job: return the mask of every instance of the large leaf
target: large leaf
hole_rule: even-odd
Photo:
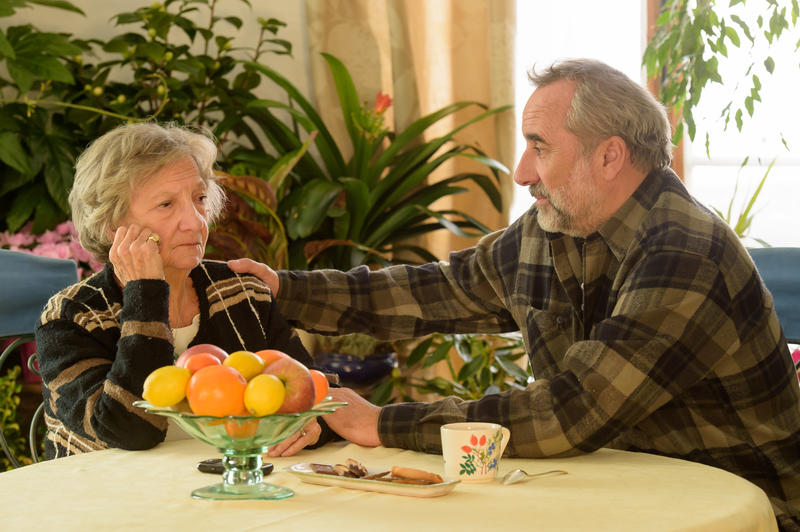
[[[315,142],[326,165],[329,175],[343,175],[346,165],[339,149],[334,139],[314,108],[295,86],[284,77],[268,67],[254,62],[242,62],[246,67],[251,68],[260,72],[268,77],[284,90],[287,94],[303,111],[320,132]]]
[[[322,179],[314,179],[303,186],[292,191],[284,201],[286,210],[285,212],[286,226],[289,237],[293,239],[304,238],[312,234],[322,223],[325,219],[328,208],[332,205],[342,191],[342,185]]]
[[[0,132],[0,161],[15,169],[21,173],[28,175],[32,173],[27,154],[21,143],[18,135],[10,132]]]
[[[42,202],[42,197],[46,197],[46,192],[44,188],[41,184],[35,184],[24,188],[16,195],[9,211],[6,215],[6,223],[10,232],[16,232],[32,215],[38,203]]]
[[[66,0],[27,0],[31,3],[60,9],[77,13],[85,16],[85,13],[79,8],[70,2]]]
[[[347,130],[355,148],[361,133],[354,122],[353,118],[360,110],[360,105],[354,83],[343,63],[332,55],[325,53],[321,54],[327,63],[331,72],[339,99],[342,113]]]
[[[5,56],[12,59],[16,58],[14,50],[11,44],[7,39],[4,31],[0,28],[0,56]]]

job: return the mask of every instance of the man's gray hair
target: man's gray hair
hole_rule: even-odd
[[[206,212],[208,224],[213,223],[221,213],[225,200],[225,193],[217,182],[213,169],[217,154],[216,145],[210,132],[200,128],[191,129],[187,127],[170,124],[161,125],[149,122],[122,125],[106,133],[91,143],[78,158],[73,186],[69,195],[72,217],[81,245],[99,261],[106,262],[113,239],[109,235],[129,209],[132,190],[161,169],[187,156],[192,157],[207,188]]]
[[[555,63],[541,72],[535,72],[535,66],[529,74],[530,82],[540,87],[562,80],[574,81],[576,88],[566,118],[565,127],[579,138],[584,156],[590,154],[602,140],[615,136],[622,138],[630,151],[632,164],[644,172],[669,167],[672,157],[671,129],[664,107],[643,87],[618,70],[600,61],[589,59],[571,59]]]

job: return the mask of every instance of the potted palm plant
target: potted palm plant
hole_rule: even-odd
[[[422,247],[407,243],[410,238],[444,228],[462,236],[473,236],[488,233],[489,229],[473,216],[459,210],[436,210],[431,206],[438,198],[467,191],[459,183],[469,181],[476,183],[499,212],[502,205],[498,186],[500,173],[508,173],[508,169],[473,145],[456,143],[455,135],[470,125],[510,109],[508,105],[491,109],[477,102],[457,102],[420,118],[402,131],[394,132],[384,126],[383,114],[392,101],[387,95],[379,94],[374,106],[362,104],[348,71],[342,62],[329,54],[323,54],[334,80],[353,155],[346,161],[342,149],[309,101],[286,79],[268,66],[252,62],[245,64],[246,68],[258,71],[282,87],[290,103],[264,100],[249,102],[247,111],[262,124],[277,152],[292,152],[302,147],[304,135],[318,133],[313,143],[319,156],[306,152],[290,173],[269,181],[277,195],[280,219],[284,220],[289,244],[289,266],[294,269],[321,267],[347,269],[362,264],[389,264],[399,252],[409,252],[424,260],[435,260],[434,256]],[[426,181],[429,175],[447,161],[457,157],[469,158],[483,164],[487,173],[460,173],[431,184]],[[477,115],[445,134],[426,142],[421,140],[430,127],[457,111],[471,107],[481,110]],[[275,111],[287,111],[294,121],[295,129],[270,119]]]

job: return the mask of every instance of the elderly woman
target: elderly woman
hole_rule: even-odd
[[[132,406],[132,402],[141,398],[144,380],[156,368],[174,363],[176,356],[192,344],[211,343],[231,352],[241,350],[280,349],[310,367],[313,362],[294,332],[276,310],[268,287],[255,277],[235,275],[224,263],[202,260],[210,226],[223,207],[224,195],[212,171],[217,152],[214,142],[206,135],[181,127],[142,123],[122,126],[103,135],[84,151],[77,163],[74,185],[69,197],[74,221],[82,246],[107,265],[101,272],[60,292],[49,301],[35,330],[42,379],[47,431],[45,447],[49,458],[106,448],[149,449],[165,439],[166,421]],[[321,443],[321,426],[315,420],[269,453],[289,455],[306,446]]]

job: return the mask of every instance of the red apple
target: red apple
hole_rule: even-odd
[[[289,357],[279,358],[266,367],[262,373],[275,375],[282,381],[285,387],[285,398],[283,403],[276,413],[298,413],[312,408],[315,403],[315,389],[313,379],[308,369],[301,362]]]
[[[220,363],[224,362],[228,355],[228,353],[222,349],[212,344],[199,344],[190,347],[181,354],[174,364],[180,367],[185,367],[188,358],[197,353],[210,353],[219,359]]]

